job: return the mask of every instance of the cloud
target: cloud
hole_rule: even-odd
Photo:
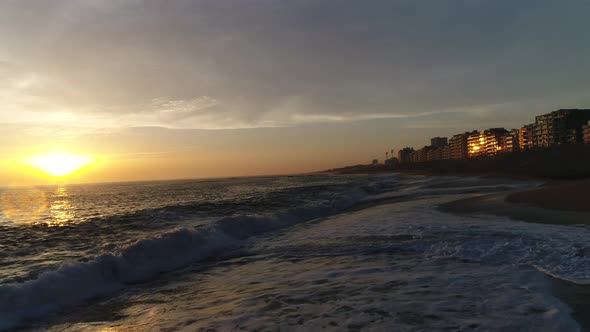
[[[344,1],[233,0],[164,2],[154,0],[121,2],[87,1],[57,1],[29,4],[17,1],[0,3],[0,41],[6,51],[0,62],[0,123],[58,123],[76,126],[114,127],[121,126],[154,126],[213,129],[289,126],[317,122],[336,122],[378,119],[417,119],[444,124],[455,110],[473,117],[481,115],[493,120],[493,112],[477,113],[488,105],[511,104],[542,98],[563,101],[575,91],[586,91],[590,85],[589,44],[580,42],[589,38],[590,23],[584,18],[590,7],[586,1],[453,1],[419,2],[406,0],[370,2]],[[518,109],[505,121],[514,121],[546,110]]]

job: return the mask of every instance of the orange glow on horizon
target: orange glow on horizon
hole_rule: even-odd
[[[63,177],[71,174],[81,169],[94,163],[95,159],[89,156],[77,155],[65,152],[54,152],[31,157],[22,160],[22,164],[24,164],[53,177]]]

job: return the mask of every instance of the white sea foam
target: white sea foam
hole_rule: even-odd
[[[351,207],[357,202],[383,198],[387,196],[369,196],[364,190],[353,190],[329,202],[298,207],[266,217],[259,216],[225,218],[199,228],[179,229],[146,239],[97,257],[93,260],[65,265],[57,270],[41,274],[37,279],[18,284],[0,285],[0,330],[15,326],[24,319],[37,317],[92,298],[108,295],[121,289],[128,284],[147,280],[162,272],[180,268],[229,248],[240,244],[249,237],[307,220],[329,216]],[[551,226],[500,222],[493,218],[486,220],[463,219],[438,212],[421,203],[414,208],[402,204],[380,217],[371,214],[371,219],[342,224],[342,236],[361,235],[365,226],[367,236],[408,235],[412,240],[404,242],[404,246],[428,258],[457,258],[501,265],[516,266],[526,265],[533,266],[565,279],[581,281],[590,280],[590,259],[586,258],[584,242],[587,237],[586,230],[582,232],[563,227],[553,233]],[[477,191],[477,188],[423,189],[433,181],[425,179],[412,179],[412,189],[394,195],[412,196],[432,196]],[[329,225],[329,238],[339,237],[337,225]],[[396,246],[397,238],[392,236],[391,241],[384,244],[386,251]],[[304,239],[309,241],[315,234],[322,235],[322,243],[327,237],[316,231],[305,234]],[[479,188],[486,191],[499,188]],[[366,249],[375,250],[371,243]]]
[[[368,194],[362,190],[353,190],[330,202],[315,205],[293,208],[270,217],[228,217],[208,225],[193,229],[179,229],[151,238],[141,240],[131,245],[118,249],[114,252],[101,255],[90,261],[67,264],[56,270],[43,273],[37,279],[18,284],[0,285],[0,330],[13,327],[26,318],[37,317],[86,300],[115,292],[128,284],[147,280],[162,272],[180,268],[207,257],[225,248],[232,247],[249,237],[299,222],[327,216],[351,207]]]
[[[132,328],[140,324],[154,330],[238,330],[345,330],[395,330],[578,331],[580,326],[571,318],[570,309],[551,294],[548,279],[530,267],[530,262],[537,262],[548,268],[559,262],[568,266],[576,264],[568,254],[568,238],[578,231],[574,228],[529,224],[489,217],[460,217],[432,210],[434,199],[409,201],[393,205],[384,205],[327,219],[320,223],[299,224],[286,232],[258,237],[242,244],[249,256],[229,258],[219,265],[212,265],[206,273],[188,272],[159,284],[147,286],[131,295],[121,295],[126,320],[98,323],[100,327]],[[582,232],[572,238],[574,247],[589,234]],[[87,327],[86,321],[76,320],[70,330]],[[552,258],[546,258],[551,247],[555,252]],[[125,301],[138,295],[142,301]],[[57,332],[64,326],[54,326]]]

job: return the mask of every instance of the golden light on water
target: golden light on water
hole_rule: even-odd
[[[29,189],[3,191],[0,197],[0,205],[3,216],[9,221],[17,223],[21,223],[22,221],[29,222],[38,218],[49,208],[49,205],[47,197],[44,191],[34,188]]]
[[[35,169],[55,177],[61,177],[69,175],[77,171],[82,168],[94,163],[94,159],[88,156],[76,155],[69,153],[63,153],[50,153],[31,157],[23,160],[23,163]]]
[[[76,208],[71,202],[68,193],[67,188],[63,186],[58,186],[53,190],[35,188],[20,188],[3,191],[0,195],[0,220],[14,224],[44,224],[51,227],[58,226],[66,226],[76,221]]]

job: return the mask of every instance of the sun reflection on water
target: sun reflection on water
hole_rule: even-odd
[[[26,188],[28,189],[8,190],[3,191],[0,197],[0,205],[3,217],[6,221],[18,224],[29,223],[34,220],[38,220],[45,212],[48,208],[48,200],[45,192],[36,188]]]
[[[50,212],[50,218],[46,225],[51,226],[64,226],[73,222],[75,218],[74,207],[70,203],[68,197],[68,193],[66,188],[62,186],[57,186],[55,193],[55,199],[51,202],[49,210]]]
[[[53,191],[36,188],[26,188],[10,189],[3,191],[0,195],[0,205],[1,219],[6,223],[21,225],[27,225],[43,224],[51,227],[58,226],[65,226],[74,222],[76,218],[75,207],[71,204],[67,188],[63,186],[58,186]]]

